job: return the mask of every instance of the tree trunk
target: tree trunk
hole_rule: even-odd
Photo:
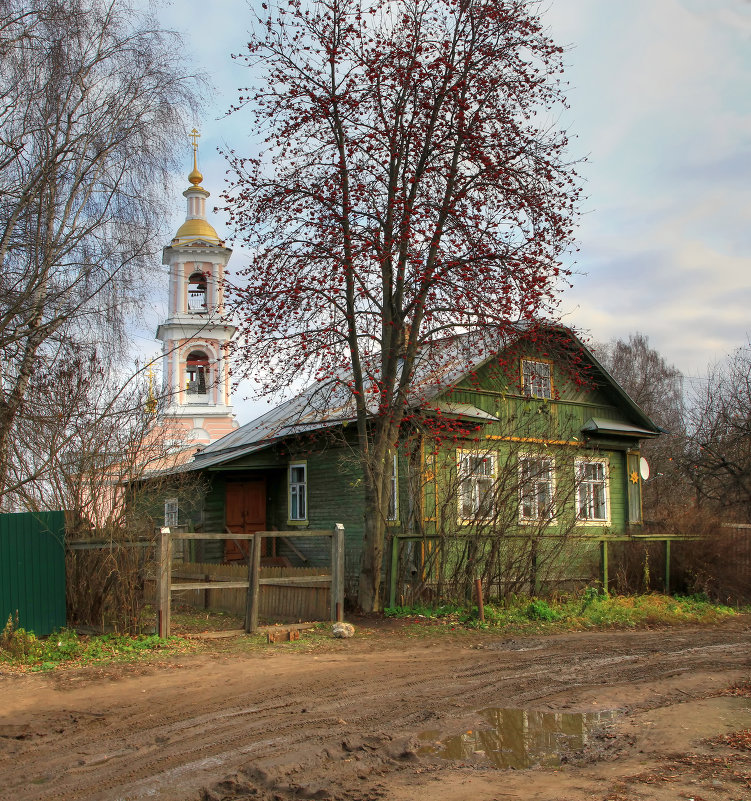
[[[381,607],[381,578],[385,532],[385,519],[373,492],[368,489],[366,485],[364,532],[362,544],[362,560],[359,581],[358,604],[361,610],[365,612],[378,611]]]
[[[398,435],[398,425],[392,420],[379,419],[373,423],[370,433],[371,438],[367,448],[361,447],[361,460],[364,482],[364,501],[365,513],[358,598],[358,605],[363,612],[379,611],[382,605],[381,592],[381,581],[386,525],[390,493],[391,469],[391,460],[389,456],[392,444]]]

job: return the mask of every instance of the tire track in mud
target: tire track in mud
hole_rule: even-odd
[[[647,681],[675,671],[708,669],[726,671],[749,666],[749,634],[734,632],[702,632],[700,639],[655,632],[554,637],[523,650],[488,642],[473,648],[458,648],[440,641],[434,648],[403,646],[401,651],[371,651],[363,658],[348,659],[346,654],[314,662],[302,659],[277,677],[273,665],[259,660],[257,682],[245,687],[233,674],[232,660],[194,672],[189,668],[174,675],[176,686],[142,693],[137,688],[148,685],[149,677],[127,680],[133,695],[90,716],[97,703],[97,684],[88,687],[92,710],[71,719],[72,710],[31,714],[33,736],[15,741],[8,754],[0,737],[0,798],[16,801],[110,801],[154,797],[185,800],[199,798],[199,788],[235,774],[250,763],[266,774],[244,777],[237,787],[249,783],[263,792],[304,773],[307,784],[325,780],[331,771],[343,786],[363,775],[399,769],[398,739],[416,733],[428,718],[435,729],[485,706],[523,706],[579,688]],[[356,744],[366,736],[376,737],[371,747]],[[342,744],[355,742],[351,753]]]

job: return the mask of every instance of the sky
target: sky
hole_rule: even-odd
[[[708,366],[747,342],[751,333],[751,0],[546,0],[541,15],[555,41],[564,47],[569,107],[559,121],[572,137],[570,156],[587,160],[580,166],[586,196],[579,228],[573,287],[563,294],[560,309],[564,321],[598,343],[639,332],[691,381],[700,381]],[[199,160],[205,186],[217,200],[227,167],[216,148],[254,152],[254,125],[247,112],[227,118],[224,113],[248,81],[248,71],[230,56],[243,50],[250,22],[246,0],[177,0],[156,3],[142,0],[164,27],[177,30],[184,39],[185,51],[211,82],[210,99],[194,123],[201,132]],[[234,399],[241,424],[267,405],[243,401],[249,390],[241,386]],[[175,230],[184,218],[183,182],[175,182]],[[159,345],[146,330],[137,343],[143,354],[156,353]],[[218,213],[210,219],[221,235],[231,236],[224,217]],[[245,254],[236,248],[229,269],[241,268]],[[183,147],[187,174],[192,166],[187,131]],[[165,308],[156,303],[149,316],[157,322]]]

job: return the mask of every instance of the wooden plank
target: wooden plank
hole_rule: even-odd
[[[203,581],[199,582],[171,583],[171,592],[183,590],[187,591],[192,590],[219,589],[245,589],[249,587],[249,581]]]
[[[301,529],[299,530],[267,531],[262,531],[256,532],[256,536],[277,537],[281,536],[293,538],[306,537],[331,537],[333,533],[331,529],[319,530]]]
[[[271,586],[302,586],[331,585],[333,580],[331,575],[323,575],[321,576],[301,576],[281,577],[261,578],[257,581],[260,585]],[[221,586],[227,586],[226,584]]]
[[[250,634],[250,622],[253,618],[253,588],[258,586],[258,572],[254,576],[253,572],[255,565],[256,548],[258,544],[259,540],[254,538],[253,541],[248,543],[248,588],[245,592],[245,623],[244,627],[246,632]],[[256,584],[252,583],[255,579]],[[256,614],[258,608],[256,606]]]
[[[304,562],[309,562],[308,557],[299,550],[289,538],[284,536],[280,536],[283,543],[292,550],[294,554]]]
[[[171,582],[172,556],[172,539],[169,528],[165,527],[160,530],[159,541],[157,596],[158,601],[157,616],[157,633],[160,638],[166,638],[170,636]]]
[[[339,622],[343,621],[344,580],[344,526],[337,522],[332,532],[331,555],[331,591],[330,595],[331,609],[331,621]]]
[[[249,573],[249,579],[248,598],[245,626],[246,632],[253,633],[257,630],[258,626],[259,594],[260,586],[259,582],[260,574],[261,537],[257,533],[253,540],[251,567]]]
[[[253,533],[232,533],[231,535],[225,532],[188,532],[176,533],[172,535],[174,539],[197,540],[221,540],[228,539],[247,540],[252,539],[256,536],[297,538],[298,537],[313,537],[332,536],[332,530],[318,530],[302,529],[300,530],[270,531],[261,531]]]
[[[107,548],[146,548],[155,546],[155,541],[124,541],[102,540],[78,540],[80,541],[67,542],[66,547],[70,550],[95,550]]]

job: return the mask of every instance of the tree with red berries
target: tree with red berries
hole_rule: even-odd
[[[250,159],[230,151],[233,180],[225,197],[234,225],[255,256],[233,291],[241,327],[240,354],[246,373],[263,377],[263,390],[272,393],[302,379],[347,392],[355,420],[367,504],[358,602],[364,611],[378,608],[390,475],[388,454],[410,409],[419,403],[414,371],[441,370],[441,352],[455,361],[457,350],[431,346],[462,333],[468,360],[484,348],[489,357],[510,326],[554,318],[557,294],[569,275],[560,260],[572,244],[579,188],[576,173],[566,155],[567,137],[553,123],[565,100],[560,79],[562,50],[546,35],[532,0],[290,0],[264,11],[244,58],[261,82],[243,94],[233,112],[250,107],[265,138],[265,151]]]

